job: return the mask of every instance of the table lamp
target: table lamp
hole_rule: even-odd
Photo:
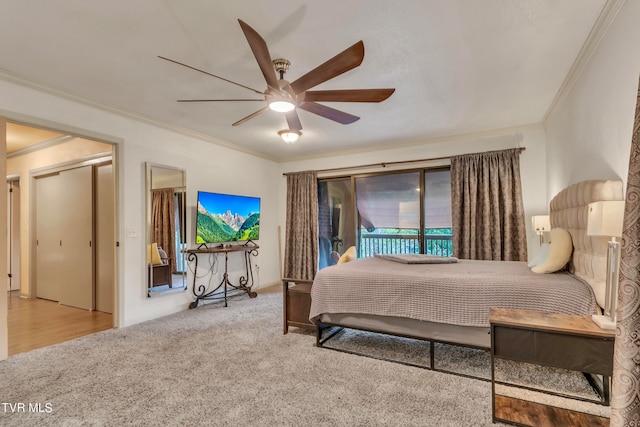
[[[615,329],[616,325],[616,315],[618,284],[619,279],[620,249],[620,245],[616,238],[622,236],[622,230],[624,214],[624,201],[602,201],[589,204],[587,223],[587,236],[598,236],[609,237],[612,239],[608,242],[607,255],[606,282],[604,311],[604,315],[593,315],[592,317],[594,322],[604,329]]]

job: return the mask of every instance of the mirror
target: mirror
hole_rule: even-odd
[[[146,236],[147,256],[147,292],[149,297],[185,290],[187,288],[186,273],[187,268],[184,250],[186,249],[186,172],[181,169],[168,166],[146,163]]]

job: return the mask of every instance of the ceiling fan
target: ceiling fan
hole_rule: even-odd
[[[239,18],[239,23],[267,83],[267,90],[261,91],[171,59],[162,56],[158,58],[180,65],[252,91],[263,97],[259,99],[184,99],[177,102],[206,102],[251,101],[267,102],[267,106],[235,122],[232,126],[238,126],[270,109],[284,113],[289,128],[278,132],[286,142],[293,142],[301,135],[302,125],[296,109],[301,109],[342,124],[351,124],[360,118],[317,102],[381,102],[393,94],[395,89],[391,88],[371,89],[308,90],[360,65],[364,57],[364,44],[361,40],[322,64],[290,83],[283,78],[290,65],[287,59],[272,59],[265,41],[256,31]],[[294,141],[287,141],[287,137]]]

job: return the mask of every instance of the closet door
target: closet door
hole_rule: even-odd
[[[36,297],[59,301],[63,277],[61,241],[59,230],[62,223],[63,205],[60,201],[61,197],[60,176],[56,174],[36,179]]]
[[[90,310],[94,310],[94,280],[93,276],[94,266],[93,219],[93,174],[91,165],[59,173],[61,194],[60,201],[64,210],[59,230],[62,252],[62,285],[60,289],[60,303],[66,305]]]

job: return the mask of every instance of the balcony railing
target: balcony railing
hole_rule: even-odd
[[[414,234],[393,234],[367,233],[360,236],[359,258],[372,257],[375,253],[384,254],[420,253],[420,247],[418,235]],[[452,235],[425,235],[425,253],[440,256],[452,256]]]

